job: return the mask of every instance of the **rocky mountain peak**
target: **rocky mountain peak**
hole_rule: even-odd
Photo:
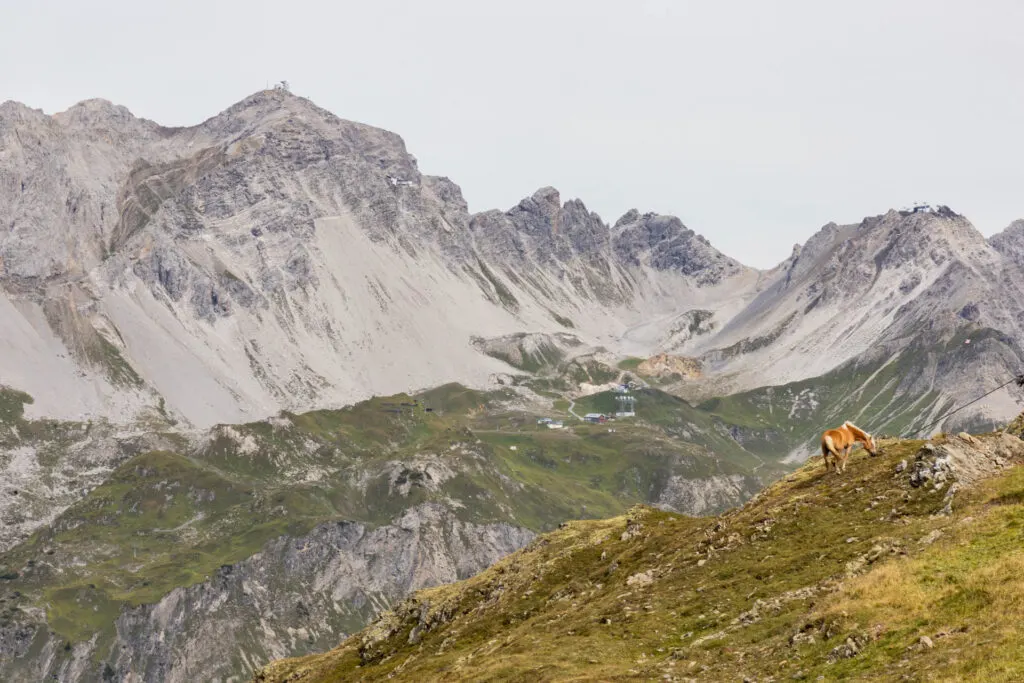
[[[1024,246],[1024,219],[1019,219],[1014,221],[1002,231],[991,236],[988,241],[996,249],[1002,252],[1013,245],[1019,245]]]
[[[822,290],[835,277],[843,279],[848,290],[857,283],[867,286],[876,280],[879,272],[910,267],[927,270],[950,261],[986,257],[988,250],[985,239],[968,220],[944,206],[934,210],[902,211],[891,209],[883,214],[867,217],[857,224],[841,226],[833,222],[826,224],[789,258],[780,265],[788,269],[787,282],[812,276],[816,290]]]
[[[997,252],[1010,259],[1019,266],[1024,267],[1024,219],[1018,219],[1012,223],[1005,229],[989,238],[988,243]]]
[[[912,263],[922,267],[937,266],[952,260],[967,261],[986,257],[990,250],[984,237],[967,219],[944,206],[937,210],[889,212],[883,216],[867,219],[860,225],[855,238],[851,240],[851,248],[873,252],[873,258],[878,268],[898,268]]]
[[[130,125],[138,120],[127,107],[115,104],[108,100],[100,98],[94,98],[79,102],[66,110],[53,115],[53,119],[63,125],[70,128],[93,129],[101,128],[110,129],[120,129]]]
[[[702,236],[689,229],[676,216],[660,215],[652,212],[641,215],[636,210],[632,210],[619,219],[615,226],[614,246],[617,254],[627,264],[648,266],[657,270],[674,271],[695,278],[699,284],[706,285],[716,284],[725,278],[738,274],[745,269],[742,265],[718,251]]]
[[[550,186],[546,186],[539,189],[532,194],[529,200],[538,205],[550,207],[557,209],[561,206],[560,193],[556,188]]]
[[[0,104],[0,132],[7,125],[14,123],[31,119],[41,120],[46,118],[44,113],[38,109],[34,109],[22,103],[12,100],[8,100]]]
[[[561,208],[560,193],[554,187],[544,187],[539,189],[530,196],[522,200],[507,213],[520,229],[532,234],[550,233],[557,232]]]
[[[636,209],[632,208],[622,215],[614,224],[613,229],[617,230],[623,227],[638,222],[641,216],[640,212]]]

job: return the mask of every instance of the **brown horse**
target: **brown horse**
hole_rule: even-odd
[[[821,438],[821,447],[823,459],[827,470],[831,467],[838,473],[844,472],[847,460],[852,449],[856,443],[861,443],[872,457],[877,455],[877,445],[872,435],[860,429],[847,420],[841,427],[825,431]]]

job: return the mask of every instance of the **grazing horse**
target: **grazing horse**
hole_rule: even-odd
[[[847,460],[852,449],[856,443],[860,442],[872,457],[877,455],[877,446],[873,436],[857,427],[847,420],[841,427],[825,431],[821,438],[821,449],[827,471],[831,465],[838,473],[844,472]]]

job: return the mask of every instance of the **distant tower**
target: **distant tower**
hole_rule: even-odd
[[[616,415],[618,417],[631,417],[636,415],[635,410],[636,400],[635,396],[627,393],[616,395],[615,397],[618,407]]]

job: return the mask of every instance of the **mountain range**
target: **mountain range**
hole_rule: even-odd
[[[32,415],[69,419],[101,417],[124,423],[155,412],[196,427],[266,417],[282,409],[307,410],[456,381],[481,389],[508,367],[475,350],[471,340],[520,333],[572,332],[588,347],[642,358],[663,351],[699,358],[704,378],[678,390],[683,396],[714,396],[819,377],[848,363],[885,365],[912,347],[928,360],[899,388],[902,395],[934,389],[935,399],[922,415],[991,387],[1019,365],[1024,225],[1020,221],[988,240],[952,210],[891,211],[853,225],[827,224],[774,269],[760,271],[738,264],[673,217],[629,211],[610,226],[578,200],[562,201],[557,190],[544,187],[509,210],[470,214],[458,186],[446,178],[422,175],[398,135],[339,118],[283,90],[260,91],[194,128],[165,128],[102,100],[88,100],[52,117],[11,101],[0,106],[0,320],[5,331],[0,366],[3,383],[33,395]],[[975,419],[1009,417],[1016,405],[1005,391],[972,408]],[[979,337],[952,356],[934,350],[961,332]]]
[[[338,117],[283,89],[260,91],[197,126],[168,129],[103,100],[88,100],[54,116],[8,101],[0,110],[0,677],[69,680],[242,680],[271,659],[325,651],[415,590],[471,576],[569,519],[610,517],[640,503],[687,515],[711,515],[741,504],[813,453],[822,428],[850,419],[880,435],[905,436],[997,426],[1019,411],[1020,389],[1012,384],[945,416],[1020,373],[1024,311],[1024,220],[988,239],[947,206],[894,210],[849,225],[827,224],[772,270],[751,269],[721,253],[676,217],[630,210],[612,224],[546,186],[508,210],[471,214],[456,183],[421,173],[398,135]],[[592,425],[583,414],[615,415],[624,392],[636,399],[636,415]]]

